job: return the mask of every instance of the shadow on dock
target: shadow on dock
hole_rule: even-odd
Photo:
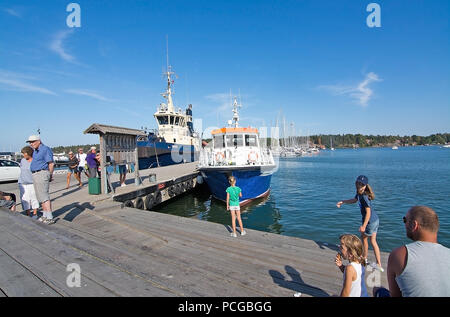
[[[89,202],[85,202],[80,204],[79,202],[75,202],[75,203],[70,204],[63,207],[53,212],[54,217],[58,217],[63,215],[64,214],[65,214],[63,219],[67,221],[72,222],[73,220],[87,209],[92,210],[94,210],[94,206],[90,203]]]
[[[305,283],[300,274],[297,270],[287,264],[285,267],[286,274],[290,277],[290,281],[280,272],[275,270],[269,270],[269,273],[272,278],[274,283],[281,287],[291,290],[294,292],[298,292],[312,296],[317,297],[328,297],[331,295],[321,289]]]

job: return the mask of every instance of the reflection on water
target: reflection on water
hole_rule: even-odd
[[[194,192],[186,194],[166,204],[164,204],[156,208],[155,211],[180,216],[194,218],[222,224],[226,225],[230,225],[231,221],[231,217],[229,213],[226,209],[225,203],[212,197],[207,187],[202,185],[202,188]],[[282,226],[280,223],[281,215],[270,195],[266,197],[258,199],[241,208],[241,216],[245,227],[257,230],[280,234],[282,231]]]

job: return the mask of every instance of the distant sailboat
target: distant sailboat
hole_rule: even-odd
[[[333,151],[336,149],[333,147],[333,140],[331,136],[330,138],[330,150]]]
[[[395,146],[395,144],[392,148],[392,150],[398,150],[398,146]]]

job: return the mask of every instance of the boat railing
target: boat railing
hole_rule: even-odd
[[[272,152],[269,148],[261,148],[254,150],[244,151],[240,150],[224,149],[219,150],[210,148],[204,148],[200,153],[199,162],[201,166],[240,166],[273,165],[275,164]],[[240,160],[238,159],[241,154],[245,158]],[[247,156],[247,160],[245,159]]]

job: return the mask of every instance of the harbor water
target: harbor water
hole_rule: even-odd
[[[406,236],[402,218],[410,207],[416,205],[427,205],[436,211],[440,220],[438,240],[442,244],[450,248],[450,149],[435,146],[401,147],[396,151],[389,148],[337,149],[333,151],[325,150],[314,156],[279,159],[279,168],[272,178],[270,197],[256,201],[243,209],[242,216],[245,227],[252,229],[308,239],[337,245],[339,236],[343,233],[353,233],[359,235],[358,229],[361,224],[361,216],[358,204],[347,205],[337,208],[336,203],[340,200],[355,198],[355,180],[357,176],[363,174],[367,176],[376,196],[372,204],[380,219],[380,224],[377,240],[382,251],[389,252],[394,248],[410,241]],[[187,217],[192,217],[225,225],[230,225],[230,217],[223,202],[213,199],[205,186],[204,190],[185,195],[165,205],[159,207],[156,211]]]

